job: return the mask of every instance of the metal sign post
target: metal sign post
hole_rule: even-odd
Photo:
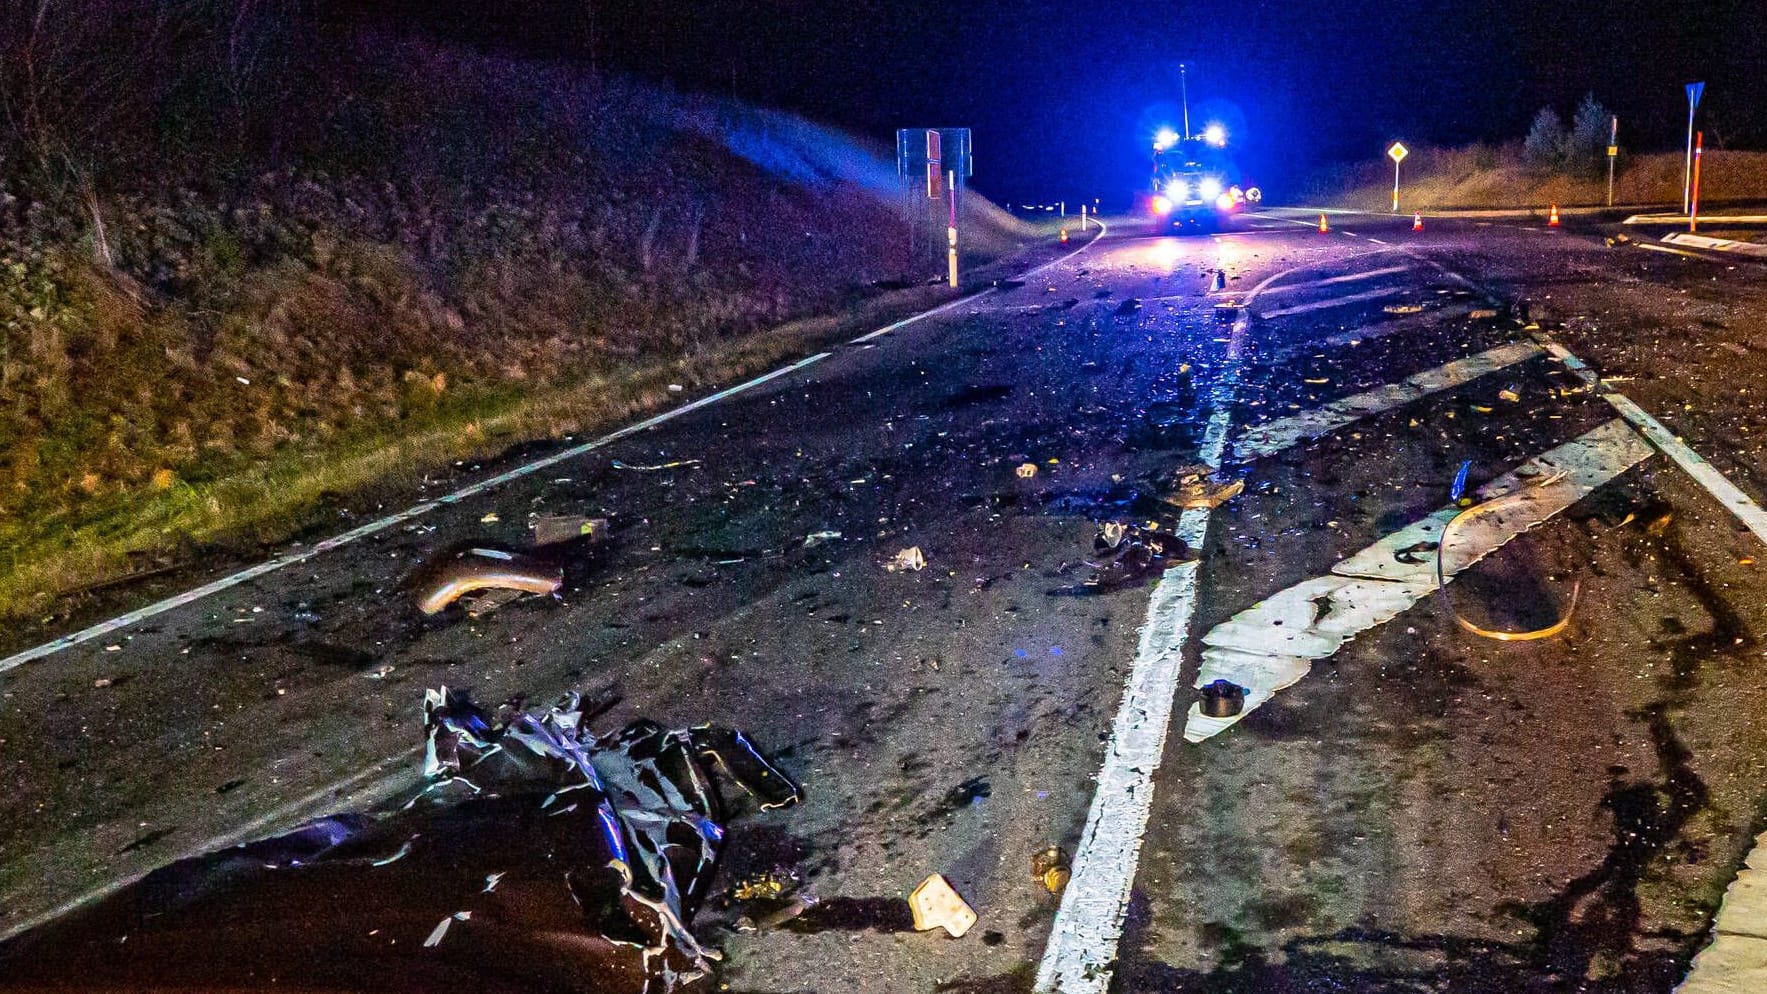
[[[1694,82],[1685,85],[1689,106],[1686,162],[1684,170],[1684,191],[1683,210],[1684,214],[1689,213],[1690,207],[1691,179],[1693,160],[1693,132],[1694,116],[1705,86],[1705,82]]]
[[[955,285],[957,250],[955,231],[964,196],[962,188],[973,174],[971,134],[968,128],[911,128],[897,131],[897,166],[901,184],[903,222],[907,230],[908,251],[904,261],[906,273],[918,281],[926,278],[930,269]]]
[[[959,283],[958,260],[957,195],[955,171],[948,173],[949,203],[949,215],[947,231],[948,253],[948,280],[951,288],[957,288]]]
[[[1408,149],[1400,142],[1395,141],[1387,150],[1387,154],[1394,162],[1395,175],[1392,199],[1392,212],[1397,213],[1399,208],[1400,163],[1408,153]]]
[[[1615,162],[1618,150],[1617,143],[1617,115],[1610,119],[1610,140],[1607,147],[1608,171],[1607,206],[1613,207],[1613,197]]]

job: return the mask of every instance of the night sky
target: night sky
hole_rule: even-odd
[[[413,23],[477,44],[583,59],[678,85],[788,109],[889,142],[898,126],[972,126],[978,188],[1001,199],[1123,198],[1146,181],[1148,140],[1157,124],[1178,121],[1178,62],[1188,62],[1193,121],[1226,121],[1245,170],[1277,195],[1328,162],[1379,157],[1388,138],[1417,143],[1520,139],[1537,109],[1550,102],[1568,121],[1580,96],[1590,91],[1621,117],[1621,144],[1640,151],[1680,147],[1685,120],[1684,81],[1707,80],[1701,123],[1715,147],[1767,146],[1767,0],[1680,2],[1564,0],[1085,3],[1026,2],[886,3],[875,0],[599,0],[403,0],[373,4],[377,16]]]

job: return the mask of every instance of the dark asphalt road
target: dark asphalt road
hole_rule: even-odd
[[[1508,224],[1339,216],[1327,236],[1276,212],[1215,236],[1141,237],[1128,228],[1032,279],[541,474],[0,677],[0,928],[192,851],[386,797],[415,779],[423,688],[470,685],[481,699],[545,701],[570,687],[615,703],[598,725],[646,714],[670,725],[712,721],[744,728],[806,787],[806,805],[738,819],[722,878],[783,864],[803,873],[825,910],[793,930],[729,933],[735,910],[704,913],[696,932],[728,954],[721,983],[737,991],[1027,991],[1057,910],[1029,870],[1036,850],[1078,844],[1153,583],[1091,590],[1094,522],[1147,517],[1155,479],[1196,458],[1219,379],[1238,378],[1229,436],[1528,336],[1511,311],[1486,316],[1491,301],[1529,300],[1528,316],[1655,414],[1757,501],[1767,496],[1758,392],[1767,344],[1767,288],[1757,267],[1604,247],[1594,220],[1550,232]],[[1544,626],[1574,579],[1582,597],[1563,635],[1509,644],[1468,635],[1434,597],[1348,644],[1232,729],[1196,745],[1179,737],[1198,660],[1191,642],[1130,904],[1115,988],[1126,991],[1669,991],[1697,947],[1767,801],[1764,548],[1705,492],[1658,454],[1456,580],[1456,606],[1488,626]],[[1613,409],[1539,355],[1256,460],[1226,459],[1247,489],[1215,512],[1202,550],[1193,637],[1442,505],[1461,462],[1476,485],[1614,418]],[[409,579],[424,564],[468,544],[525,547],[530,513],[607,516],[611,542],[564,550],[564,595],[510,605],[482,618],[417,613]],[[981,915],[966,939],[910,932],[902,896],[930,872],[944,872]],[[1216,307],[1275,277],[1254,303],[1237,362]],[[927,570],[892,574],[881,564],[908,545],[925,550]]]

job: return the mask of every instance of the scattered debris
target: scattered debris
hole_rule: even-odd
[[[1520,396],[1518,391],[1512,386],[1499,391],[1498,397],[1502,400],[1512,403],[1516,403],[1520,401]]]
[[[0,974],[9,986],[39,991],[74,984],[83,990],[262,990],[274,984],[302,990],[373,990],[408,994],[446,989],[466,975],[480,991],[551,990],[568,976],[571,987],[611,994],[668,994],[689,989],[711,974],[720,953],[697,942],[688,925],[709,890],[717,857],[728,843],[717,780],[737,784],[767,808],[799,802],[801,790],[736,730],[706,726],[671,730],[643,719],[604,736],[590,732],[580,696],[572,693],[546,712],[493,714],[445,687],[425,693],[423,785],[385,814],[342,812],[319,818],[284,834],[175,862],[89,906],[0,944]]]
[[[480,523],[487,524],[498,523],[500,519],[499,515],[494,512],[488,512],[481,517]]]
[[[1033,855],[1031,863],[1032,875],[1052,894],[1059,894],[1065,887],[1071,878],[1071,860],[1067,851],[1058,845],[1053,845]]]
[[[1015,472],[1018,478],[1023,479],[1029,479],[1033,478],[1037,475],[1038,469],[1034,463],[1030,462],[1025,462],[1018,466]]]
[[[667,392],[674,394],[678,394],[683,393],[685,388],[682,384],[671,383],[667,385]]]
[[[886,570],[890,572],[913,571],[923,570],[927,566],[927,561],[920,547],[914,546],[899,551],[885,566]]]
[[[1471,320],[1480,320],[1493,319],[1498,316],[1498,310],[1486,308],[1472,310],[1468,315]]]
[[[611,463],[612,468],[633,471],[650,472],[701,465],[703,460],[697,459],[678,460],[652,465],[635,465],[626,463],[615,458]]]
[[[575,515],[544,515],[535,518],[532,523],[535,546],[544,546],[586,537],[599,542],[607,536],[609,524],[607,519]]]
[[[1133,314],[1141,308],[1141,301],[1137,298],[1125,298],[1113,312],[1118,316],[1127,316]]]
[[[1245,699],[1245,688],[1224,679],[1217,679],[1201,687],[1201,697],[1200,708],[1203,715],[1214,718],[1224,718],[1236,716],[1243,710]]]
[[[1627,245],[1632,243],[1632,238],[1623,231],[1612,236],[1605,237],[1604,241],[1607,247],[1615,247]]]
[[[92,686],[97,689],[106,688],[112,686],[114,682],[113,678],[104,677],[96,678],[92,681]]]
[[[1385,306],[1383,309],[1386,314],[1403,315],[1419,313],[1424,310],[1424,306],[1417,304],[1391,304]]]
[[[976,914],[941,874],[932,874],[913,890],[908,899],[915,929],[922,932],[942,927],[951,938],[961,938],[979,920]]]
[[[1136,586],[1185,560],[1186,547],[1177,537],[1160,532],[1156,522],[1149,522],[1147,527],[1117,522],[1104,522],[1094,536],[1094,552],[1110,557],[1097,567],[1078,592],[1099,594]]]
[[[1101,552],[1118,549],[1133,526],[1117,521],[1100,522],[1094,541],[1095,551]]]
[[[539,562],[529,557],[494,549],[475,548],[466,551],[440,568],[419,599],[418,607],[426,615],[436,614],[461,597],[475,591],[498,587],[532,595],[556,593],[562,586],[562,571],[560,567]]]
[[[824,530],[812,533],[805,538],[803,544],[804,549],[812,548],[825,543],[843,538],[843,532],[835,530]]]
[[[1180,467],[1172,474],[1166,492],[1161,495],[1161,501],[1181,509],[1204,508],[1213,509],[1242,492],[1244,488],[1244,479],[1218,481],[1214,479],[1212,468],[1202,465]]]
[[[776,868],[772,870],[751,875],[740,880],[730,889],[730,896],[733,900],[744,902],[782,900],[796,892],[802,883],[796,874],[783,868]]]

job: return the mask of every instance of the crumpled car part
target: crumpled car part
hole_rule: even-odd
[[[546,713],[519,713],[503,723],[456,691],[426,692],[424,786],[404,804],[385,814],[347,813],[320,818],[286,834],[172,863],[97,903],[0,944],[0,990],[123,991],[157,990],[471,991],[475,994],[586,990],[604,994],[663,994],[708,977],[719,954],[699,944],[687,927],[707,892],[725,835],[720,778],[736,783],[765,808],[789,806],[803,797],[797,785],[737,730],[707,726],[671,730],[644,719],[601,737],[584,728],[582,701],[574,693]]]

